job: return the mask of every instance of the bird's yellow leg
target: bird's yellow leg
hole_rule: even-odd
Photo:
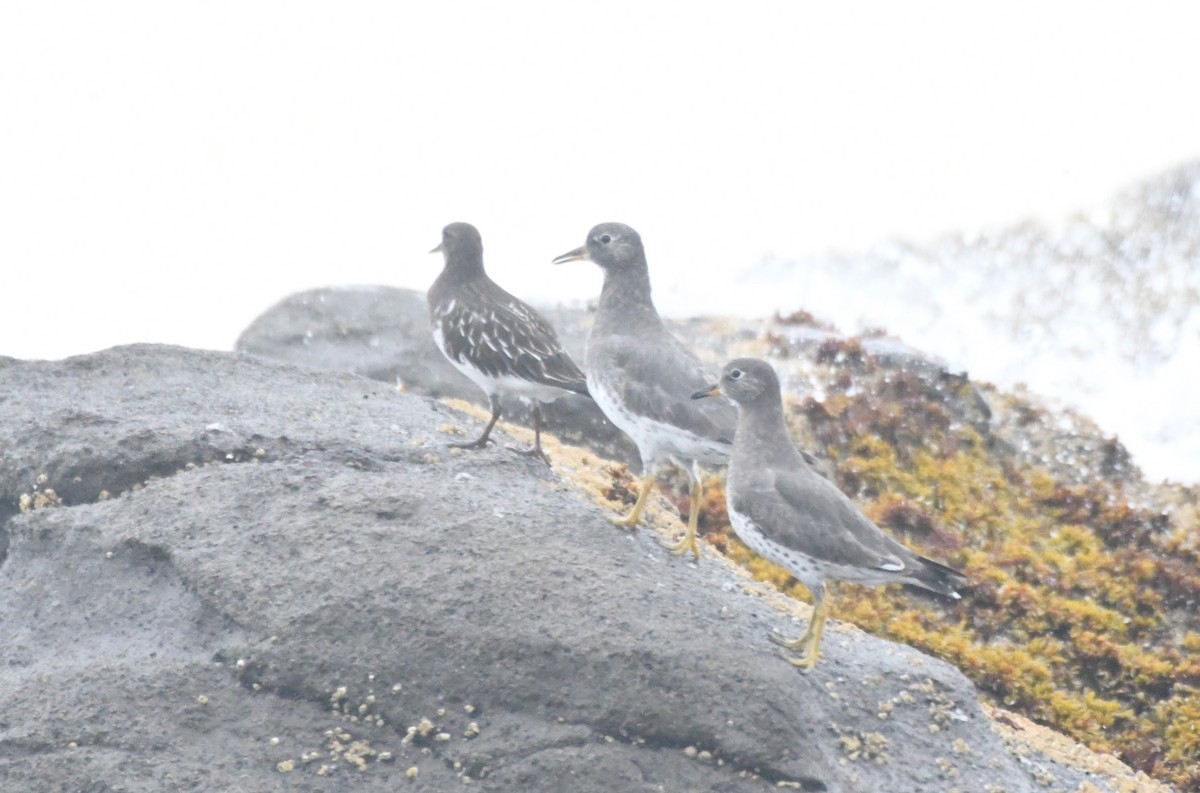
[[[613,518],[612,522],[617,525],[632,529],[639,523],[644,506],[650,492],[654,485],[654,475],[649,473],[644,475],[640,483],[638,496],[634,505],[630,512],[622,518]]]
[[[691,503],[688,523],[685,535],[680,541],[673,543],[664,543],[665,547],[674,554],[681,555],[690,550],[696,559],[700,558],[696,537],[697,533],[699,509],[702,497],[702,484],[699,476],[693,476],[691,483],[690,491]]]
[[[819,658],[819,649],[823,634],[823,630],[828,614],[828,602],[826,598],[822,597],[816,599],[813,613],[805,633],[797,639],[791,640],[780,639],[773,634],[768,634],[768,638],[773,642],[790,650],[804,650],[798,657],[785,657],[789,662],[805,671],[811,670],[816,664]]]

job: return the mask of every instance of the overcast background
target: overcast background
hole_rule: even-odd
[[[536,302],[583,301],[597,294],[601,276],[592,266],[551,267],[550,258],[582,243],[589,226],[609,219],[631,223],[645,238],[660,308],[669,315],[716,312],[755,316],[802,306],[821,314],[821,295],[737,289],[740,274],[765,260],[800,259],[828,250],[860,251],[891,237],[923,241],[953,230],[998,228],[1032,217],[1052,223],[1105,202],[1129,183],[1200,156],[1200,8],[1191,3],[752,3],[420,3],[202,2],[0,2],[0,355],[55,358],[143,340],[227,350],[253,318],[289,292],[333,284],[386,284],[424,289],[437,274],[441,259],[427,255],[447,221],[470,220],[482,231],[489,270],[506,288]]]

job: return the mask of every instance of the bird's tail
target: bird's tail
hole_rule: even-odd
[[[924,557],[918,557],[922,567],[913,571],[910,581],[914,584],[935,593],[957,600],[961,597],[955,588],[969,584],[969,580],[960,572],[940,563]]]

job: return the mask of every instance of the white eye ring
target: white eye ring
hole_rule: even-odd
[[[743,373],[741,370],[735,369],[730,371],[729,376],[731,380],[738,380],[742,377]]]
[[[612,238],[609,234],[605,234],[599,237],[599,242],[606,245],[612,242]]]

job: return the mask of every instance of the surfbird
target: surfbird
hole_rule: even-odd
[[[634,229],[618,223],[604,223],[591,229],[585,245],[553,259],[555,264],[581,260],[595,262],[604,272],[604,280],[594,324],[587,342],[585,368],[589,390],[604,414],[637,444],[643,468],[637,499],[629,513],[613,522],[632,529],[638,524],[658,466],[669,460],[688,472],[691,503],[687,531],[680,541],[667,546],[678,555],[689,550],[699,558],[696,534],[702,491],[699,463],[724,464],[730,455],[736,422],[736,409],[723,399],[700,404],[690,399],[691,393],[713,379],[697,357],[666,329],[652,302],[647,262],[641,239]]]
[[[430,252],[444,254],[444,268],[427,293],[427,298],[434,341],[447,360],[487,394],[492,412],[491,419],[477,440],[450,444],[453,448],[484,448],[500,415],[503,395],[512,394],[533,404],[535,439],[530,449],[512,449],[523,455],[535,456],[550,464],[541,446],[542,403],[552,401],[568,392],[589,395],[585,376],[563,349],[552,326],[532,308],[497,285],[485,274],[480,233],[468,223],[452,223],[443,229],[442,242]]]
[[[828,578],[869,585],[893,583],[911,584],[956,600],[960,597],[953,587],[967,580],[957,571],[920,556],[882,532],[832,483],[807,464],[789,438],[785,422],[779,380],[773,368],[764,361],[742,357],[725,365],[718,383],[693,395],[695,400],[721,393],[735,401],[739,415],[725,494],[731,525],[741,540],[762,557],[786,569],[813,594],[814,612],[804,635],[794,640],[781,640],[771,633],[768,638],[790,650],[801,650],[801,655],[787,660],[807,671],[817,663],[823,627],[829,610],[824,586]]]

